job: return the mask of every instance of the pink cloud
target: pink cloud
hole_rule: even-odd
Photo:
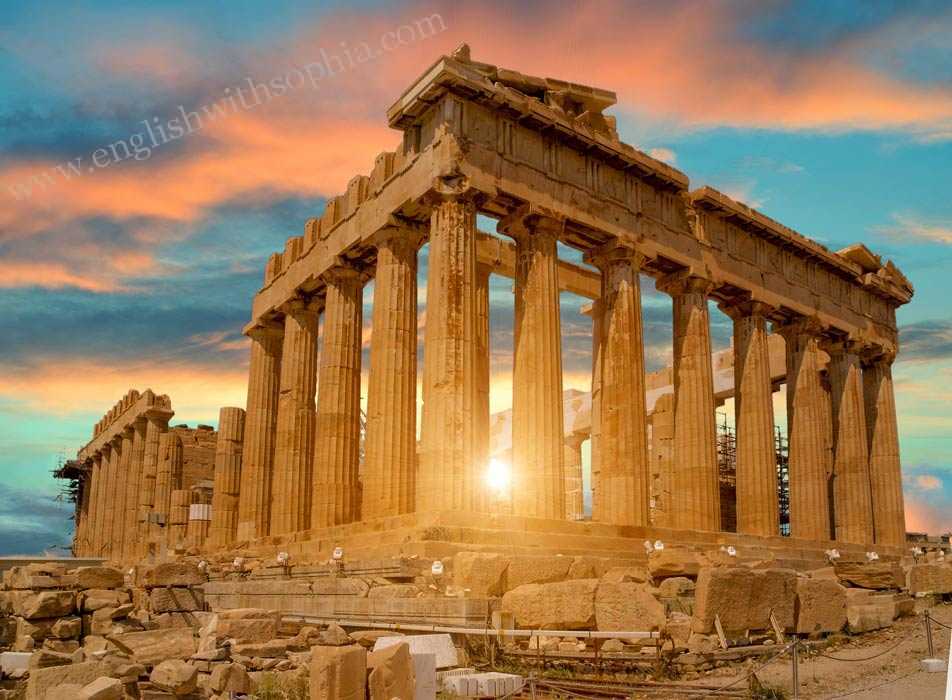
[[[905,503],[906,529],[911,532],[924,532],[934,535],[946,533],[952,531],[952,509],[927,503],[906,493]]]
[[[930,491],[941,490],[943,486],[943,482],[937,477],[930,475],[920,475],[915,478],[915,483],[916,487],[924,491]]]

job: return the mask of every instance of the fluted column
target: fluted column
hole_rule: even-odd
[[[270,516],[281,370],[283,328],[271,325],[260,325],[250,331],[251,349],[245,427],[245,440],[243,445],[237,531],[236,540],[245,541],[267,536],[270,530]]]
[[[603,362],[602,323],[603,314],[601,300],[594,300],[590,307],[590,314],[592,318],[592,343],[593,355],[591,389],[591,424],[590,447],[590,465],[592,500],[592,519],[599,522],[604,521],[605,517],[603,510],[601,495],[601,476],[602,454],[600,437],[602,421],[602,366]]]
[[[358,473],[360,453],[360,382],[362,314],[362,283],[359,273],[354,269],[338,267],[324,275],[326,296],[318,389],[316,441],[313,466],[314,492],[312,527],[319,528],[353,522],[359,519],[359,488]]]
[[[363,487],[361,517],[365,519],[413,512],[415,506],[416,466],[416,379],[417,357],[417,251],[422,237],[406,228],[385,229],[378,242],[374,291]]]
[[[563,520],[565,512],[561,342],[557,246],[560,224],[552,219],[537,216],[527,217],[519,212],[499,222],[499,231],[515,239],[515,327],[513,383],[512,434],[513,455],[512,474],[513,513],[517,515]]]
[[[734,305],[721,305],[722,310],[733,319],[734,385],[734,398],[736,441],[736,520],[738,533],[766,536],[779,536],[779,510],[772,388],[766,319],[770,307],[758,302],[745,302]]]
[[[148,543],[155,539],[155,525],[152,521],[152,515],[155,502],[156,488],[159,461],[160,435],[168,430],[168,418],[163,415],[147,415],[142,472],[138,500],[139,506],[137,534],[139,542],[138,550],[143,555],[148,552]]]
[[[674,414],[675,428],[674,451],[673,502],[670,527],[714,531],[720,530],[720,506],[715,423],[709,318],[707,297],[713,286],[709,280],[683,273],[676,273],[658,281],[657,288],[673,297],[673,334]]]
[[[174,489],[170,495],[170,503],[169,522],[167,528],[167,543],[169,547],[174,549],[185,545],[186,540],[191,491],[183,489]]]
[[[670,527],[674,498],[673,486],[674,478],[673,450],[674,440],[674,393],[666,393],[656,399],[651,417],[651,448],[652,476],[656,485],[654,492],[655,507],[652,516],[652,525],[659,527]]]
[[[73,549],[74,556],[87,556],[89,552],[88,536],[90,529],[90,514],[92,499],[94,462],[90,459],[86,463],[88,467],[87,475],[80,482],[81,487],[80,498],[76,510]]]
[[[220,413],[215,458],[214,482],[212,504],[212,518],[208,535],[209,546],[213,548],[223,548],[234,542],[237,530],[238,508],[245,421],[245,410],[235,407],[222,407]]]
[[[584,520],[584,503],[582,457],[581,446],[588,437],[587,433],[572,433],[565,437],[564,452],[565,492],[565,504],[566,508],[565,519],[573,521]]]
[[[818,339],[821,327],[807,318],[775,327],[784,336],[786,343],[786,377],[790,513],[790,534],[796,538],[825,541],[832,539],[829,493],[830,477],[832,470],[829,413],[829,394],[824,385],[821,373]]]
[[[474,451],[477,477],[487,472],[490,457],[490,377],[491,373],[490,358],[490,306],[489,291],[490,267],[478,263],[476,270],[476,338],[475,361],[476,368],[475,431],[475,440]],[[490,511],[490,492],[479,483],[476,489],[476,509],[480,511]]]
[[[171,492],[181,489],[183,474],[183,444],[180,436],[173,432],[161,433],[159,440],[159,462],[157,471],[155,500],[153,506],[156,519],[164,529],[156,533],[159,542],[169,542],[169,535],[171,504]]]
[[[476,209],[473,202],[464,198],[451,196],[434,204],[431,212],[424,349],[422,427],[422,452],[417,487],[417,511],[475,511],[478,467],[475,463],[476,349]]]
[[[114,489],[110,510],[111,532],[107,549],[109,558],[115,560],[121,559],[123,552],[125,503],[126,498],[129,468],[132,450],[132,429],[128,428],[113,441],[114,453],[112,460],[113,472],[113,479],[111,483]]]
[[[138,548],[138,524],[140,483],[144,462],[146,423],[146,419],[138,419],[132,424],[130,438],[130,454],[126,473],[125,502],[122,520],[123,524],[122,553],[123,560],[127,561],[135,558]]]
[[[285,306],[285,327],[282,351],[280,387],[276,425],[276,437],[271,499],[271,535],[278,535],[307,530],[311,525],[312,489],[313,484],[312,469],[314,437],[318,322],[317,307],[303,300],[294,300]]]
[[[98,513],[99,490],[102,482],[102,452],[97,452],[92,456],[88,485],[90,494],[87,521],[84,531],[84,548],[83,555],[97,557],[96,547],[97,531],[99,526]]]
[[[109,466],[111,454],[111,445],[105,444],[97,454],[94,464],[94,489],[93,531],[91,538],[92,556],[101,557],[105,540],[105,512],[106,486],[109,476]]]
[[[862,544],[873,542],[873,530],[870,487],[868,439],[863,391],[863,380],[858,347],[854,342],[827,342],[824,346],[830,356],[829,374],[830,378],[833,427],[833,475],[834,515],[836,539],[844,542]]]
[[[602,270],[601,299],[601,393],[599,421],[600,425],[600,521],[618,525],[647,525],[649,521],[649,470],[647,440],[647,415],[645,401],[645,377],[639,273],[645,258],[627,246],[611,244],[589,256],[589,260]]]
[[[889,545],[902,546],[905,542],[905,522],[901,467],[894,391],[891,370],[893,356],[880,354],[869,359],[863,370],[864,390],[869,450],[869,466],[875,542]]]

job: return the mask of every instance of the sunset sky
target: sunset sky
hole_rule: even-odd
[[[370,172],[376,153],[394,148],[400,136],[386,126],[385,109],[440,55],[467,41],[476,60],[617,91],[616,115],[623,140],[686,172],[693,187],[711,185],[835,250],[859,241],[896,263],[915,285],[916,298],[899,312],[902,351],[894,366],[909,530],[952,530],[952,83],[952,6],[947,2],[480,2],[164,2],[103,2],[5,3],[0,7],[0,474],[0,554],[34,552],[70,541],[69,506],[58,502],[50,470],[88,441],[94,422],[130,388],[170,394],[178,423],[216,423],[219,406],[244,406],[248,348],[241,332],[268,258],[356,174]],[[512,340],[511,282],[493,278],[493,406],[508,407]],[[589,327],[578,297],[562,295],[565,386],[588,389],[591,360]],[[670,302],[644,279],[646,350],[651,370],[670,362]],[[293,77],[306,66],[343,64],[366,45],[377,55],[311,82]],[[235,88],[284,80],[285,90],[255,104],[235,104]],[[183,113],[200,115],[201,127],[155,140],[154,125],[166,125]],[[711,325],[716,348],[729,347],[730,321],[714,310]],[[365,319],[369,322],[373,285],[365,293]]]

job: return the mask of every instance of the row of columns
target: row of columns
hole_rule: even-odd
[[[417,231],[397,226],[378,235],[363,492],[358,477],[360,429],[359,394],[362,277],[343,260],[323,277],[325,296],[288,302],[281,325],[261,325],[253,330],[245,441],[235,536],[241,539],[288,533],[420,510],[479,511],[488,507],[481,476],[488,456],[488,271],[476,259],[476,205],[470,198],[449,194],[432,203],[424,346],[422,440],[416,469],[417,250],[422,238]],[[888,362],[849,344],[829,342],[805,319],[778,328],[787,337],[791,513],[792,535],[809,539],[901,544],[904,534],[894,403]],[[564,441],[557,264],[558,222],[524,208],[501,220],[498,229],[515,240],[515,351],[513,377],[512,513],[531,517],[576,519],[581,513],[580,461]],[[647,525],[652,522],[640,278],[645,258],[632,247],[613,243],[591,252],[586,259],[602,271],[602,291],[595,306],[592,463],[598,486],[594,496],[594,519],[618,525]],[[665,526],[716,532],[721,525],[708,299],[715,285],[685,270],[660,279],[656,287],[673,298],[673,396],[669,470],[662,475]],[[779,534],[779,516],[772,394],[767,339],[768,307],[749,298],[721,306],[734,322],[738,532],[757,535]],[[826,385],[818,357],[822,345],[831,358]],[[323,347],[318,355],[318,317],[324,313]]]

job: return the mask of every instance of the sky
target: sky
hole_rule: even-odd
[[[131,387],[171,395],[176,423],[217,423],[219,406],[244,406],[248,347],[241,333],[267,260],[357,174],[370,172],[376,153],[394,148],[400,135],[386,126],[385,109],[439,56],[467,41],[475,60],[615,90],[621,139],[677,167],[691,178],[691,187],[713,186],[835,250],[859,241],[896,263],[915,285],[916,297],[898,312],[902,350],[894,367],[908,529],[936,533],[952,529],[952,282],[952,7],[946,2],[507,2],[428,0],[408,2],[153,2],[103,0],[63,4],[3,3],[0,7],[0,386],[0,554],[40,551],[69,543],[71,522],[50,471],[89,440],[93,423]],[[511,281],[492,278],[492,404],[497,409],[509,407],[512,345]],[[562,295],[564,385],[587,390],[591,363],[589,324],[579,311],[584,299]],[[648,368],[658,369],[670,361],[671,303],[646,279],[643,283]],[[714,348],[729,347],[730,322],[712,309]],[[257,101],[235,102],[236,88],[257,85]],[[171,132],[174,118],[186,119],[191,133]],[[365,291],[365,323],[370,324],[371,284]]]

